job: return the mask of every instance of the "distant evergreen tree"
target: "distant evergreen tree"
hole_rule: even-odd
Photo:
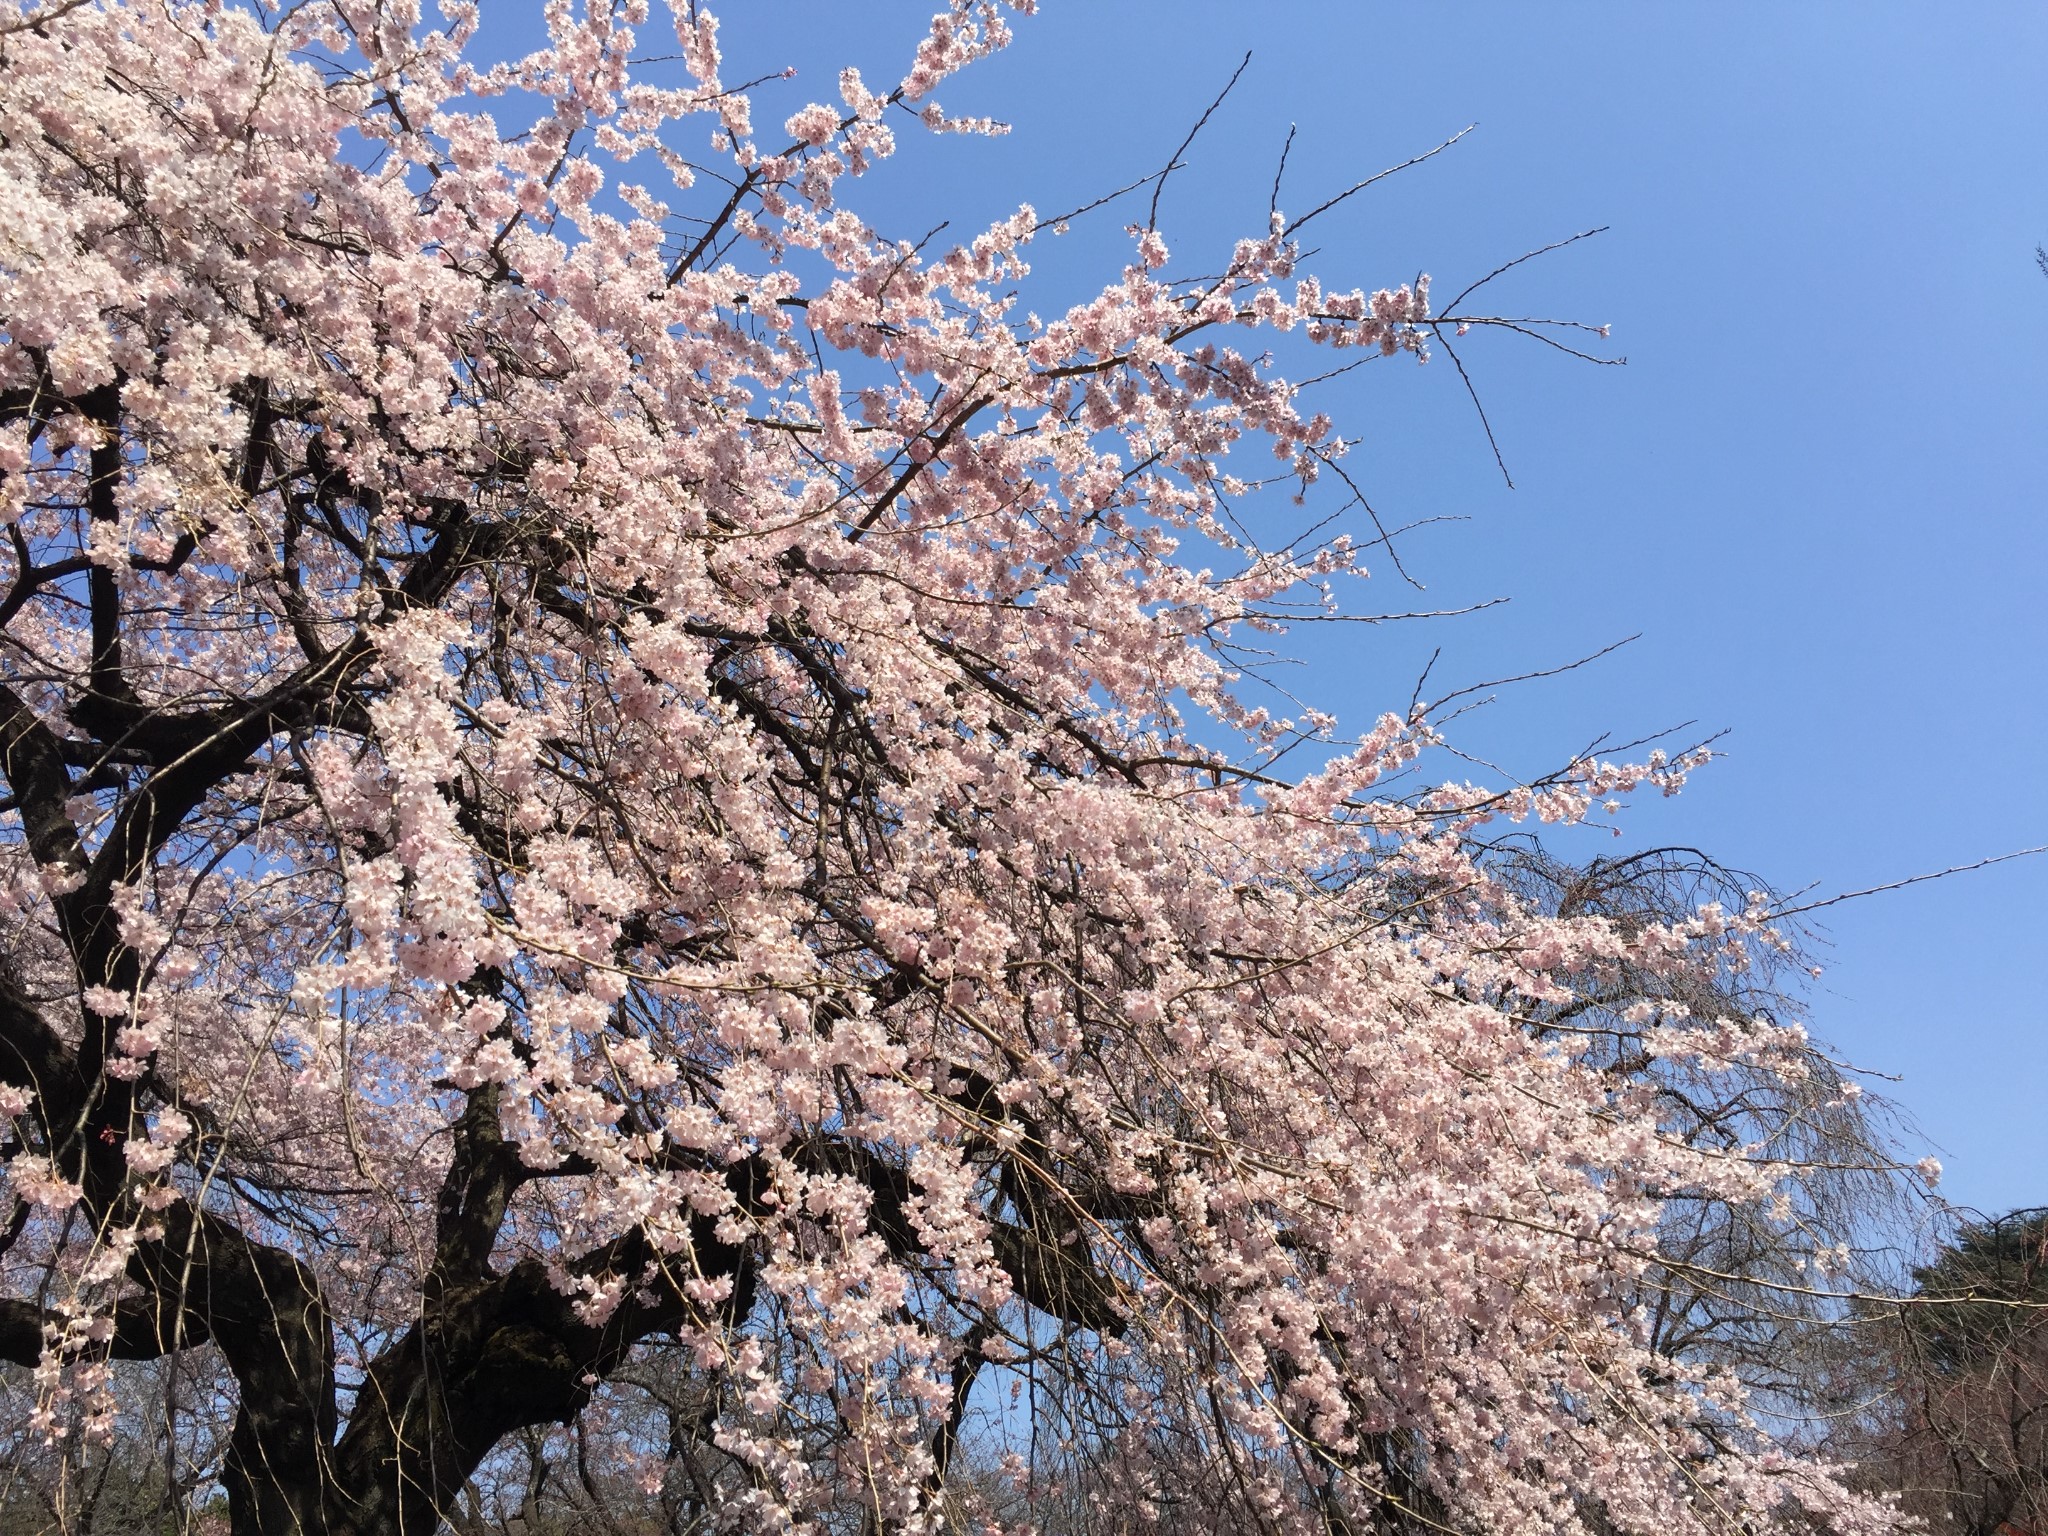
[[[1914,1291],[1899,1307],[1894,1379],[1896,1415],[1887,1434],[1890,1447],[1867,1462],[1888,1467],[1888,1480],[1931,1531],[1983,1536],[2037,1536],[2048,1531],[2048,1207],[2033,1207],[1966,1225],[1932,1262],[1913,1271]]]
[[[2021,1303],[2048,1306],[2048,1207],[2033,1207],[1966,1226],[1933,1263],[1913,1270],[1916,1298],[1945,1304],[1910,1308],[1906,1320],[1927,1365],[1945,1375],[1980,1370],[2008,1350],[2025,1333],[2038,1326],[2040,1315]]]

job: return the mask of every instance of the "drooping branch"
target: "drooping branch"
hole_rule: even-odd
[[[208,1342],[209,1335],[202,1319],[195,1316],[179,1317],[180,1306],[166,1297],[155,1293],[143,1299],[119,1301],[112,1310],[113,1331],[105,1346],[107,1358],[118,1360],[151,1360]],[[62,1315],[29,1302],[0,1297],[0,1359],[31,1368],[41,1361],[49,1337],[62,1331]]]

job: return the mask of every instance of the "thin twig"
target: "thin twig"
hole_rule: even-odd
[[[1429,677],[1441,655],[1441,646],[1433,649],[1432,654],[1419,676],[1411,695],[1411,699],[1406,718],[1413,721],[1420,707],[1420,697]]]
[[[1399,172],[1413,167],[1445,151],[1476,128],[1475,122],[1434,148],[1397,165],[1381,171],[1355,184],[1287,225],[1281,233],[1285,236],[1291,236],[1309,221],[1370,186]]]
[[[1259,612],[1256,616],[1267,617],[1290,626],[1314,623],[1373,625],[1402,620],[1463,616],[1506,604],[1512,599],[1501,596],[1475,602],[1462,607],[1392,613],[1364,614],[1296,614]]]
[[[1498,267],[1470,285],[1445,307],[1446,311],[1454,311],[1463,300],[1478,289],[1517,266],[1543,255],[1607,231],[1610,226],[1599,226],[1530,251]]]
[[[1474,684],[1445,695],[1427,705],[1427,712],[1432,713],[1453,699],[1492,688],[1559,675],[1589,664],[1610,654],[1640,638],[1640,633],[1625,637],[1576,660],[1553,667]]]
[[[1850,900],[1886,892],[2047,852],[2048,844],[1985,858],[1972,863],[1953,866],[1937,871],[1923,873],[1884,884],[1844,893],[1818,901],[1773,911],[1766,920],[1770,921],[1827,907]]]
[[[1542,332],[1516,321],[1489,317],[1470,317],[1454,320],[1448,316],[1433,324],[1454,323],[1459,326],[1485,325],[1508,330],[1527,336],[1577,359],[1603,366],[1626,366],[1626,357],[1602,357],[1568,345]]]
[[[1479,396],[1461,359],[1445,337],[1440,326],[1432,324],[1430,329],[1453,363],[1473,403],[1498,466],[1509,489],[1514,489],[1514,482],[1506,467],[1503,455],[1493,432]]]
[[[1297,131],[1297,125],[1291,123],[1276,169],[1269,206],[1269,218],[1278,214],[1278,204],[1282,181],[1287,162]]]
[[[1048,227],[1055,227],[1105,205],[1165,176],[1174,166],[1170,165],[1165,169],[1150,173],[1113,192],[1100,197],[1067,213],[1040,220],[1033,226],[1033,234]]]
[[[1203,113],[1180,145],[1169,158],[1168,166],[1161,172],[1153,193],[1146,226],[1148,230],[1156,230],[1158,205],[1168,174],[1180,163],[1180,159],[1240,78],[1252,59],[1252,52],[1248,50],[1227,83]]]
[[[1419,592],[1427,588],[1407,571],[1392,541],[1392,536],[1385,527],[1377,512],[1354,479],[1337,461],[1333,454],[1320,450],[1315,456],[1322,464],[1336,474],[1352,492],[1356,502],[1366,510],[1379,536],[1375,544],[1384,546],[1397,573],[1409,585]]]

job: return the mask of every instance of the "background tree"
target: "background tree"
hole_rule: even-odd
[[[1880,1485],[1899,1491],[1907,1508],[1934,1529],[1983,1536],[2048,1529],[2048,1210],[2027,1209],[1962,1224],[1931,1261],[1912,1270],[1912,1288],[1897,1306],[1865,1308],[1882,1323],[1886,1348],[1848,1379],[1856,1384],[1864,1410],[1853,1420],[1854,1452]]]
[[[217,1478],[234,1417],[233,1383],[213,1351],[196,1349],[152,1360],[123,1362],[109,1379],[105,1399],[113,1408],[105,1433],[88,1440],[77,1435],[53,1439],[38,1421],[39,1385],[28,1370],[0,1370],[0,1509],[0,1531],[7,1536],[38,1536],[52,1532],[96,1533],[100,1536],[158,1536],[187,1530],[220,1531],[227,1526]]]
[[[0,710],[7,835],[0,845],[0,1112],[9,1126],[0,1334],[66,1488],[124,1435],[137,1371],[225,1369],[234,1409],[216,1483],[236,1533],[380,1533],[539,1518],[551,1488],[588,1524],[636,1485],[670,1528],[905,1530],[1102,1510],[1128,1528],[1199,1502],[1220,1528],[1697,1531],[1889,1527],[1891,1515],[1771,1438],[1747,1405],[1743,1323],[1704,1318],[1701,1280],[1738,1229],[1768,1247],[1749,1278],[1816,1251],[1801,1216],[1831,1166],[1798,1127],[1843,1111],[1804,1034],[1750,1009],[1738,979],[1778,943],[1767,899],[1686,892],[1682,862],[1564,868],[1501,853],[1501,823],[1583,821],[1607,796],[1678,785],[1704,753],[1574,761],[1534,785],[1428,781],[1416,764],[1438,737],[1420,703],[1346,742],[1313,710],[1278,719],[1236,690],[1248,641],[1335,605],[1362,547],[1313,508],[1352,448],[1264,349],[1420,355],[1462,327],[1533,324],[1431,307],[1427,283],[1339,291],[1300,271],[1299,232],[1339,196],[1179,275],[1149,219],[1102,291],[1045,319],[1022,309],[1031,208],[945,250],[878,236],[840,198],[904,129],[957,130],[931,92],[1008,36],[994,0],[955,0],[887,90],[852,72],[769,134],[722,70],[711,16],[674,7],[675,67],[642,77],[642,4],[549,7],[547,46],[504,66],[466,60],[473,8],[433,31],[406,5],[334,0],[269,15],[226,5],[59,4],[0,16],[0,510],[9,519]],[[187,1400],[168,1392],[147,1433],[197,1447]],[[193,1451],[166,1457],[161,1487],[198,1518]],[[1280,760],[1309,741],[1330,761],[1288,780]]]

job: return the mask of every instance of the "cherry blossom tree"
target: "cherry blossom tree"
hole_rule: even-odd
[[[1274,716],[1245,689],[1237,647],[1331,603],[1372,544],[1257,531],[1349,474],[1350,441],[1279,374],[1268,348],[1416,357],[1495,317],[1433,310],[1426,279],[1372,292],[1308,276],[1286,214],[1184,277],[1149,220],[1099,292],[1041,317],[1026,310],[1031,207],[943,250],[884,237],[840,199],[906,135],[993,129],[946,114],[933,93],[1009,37],[997,0],[952,0],[891,84],[842,73],[833,98],[757,124],[763,92],[725,81],[715,20],[695,3],[547,4],[545,47],[507,64],[471,59],[472,4],[433,27],[401,0],[315,0],[274,11],[180,0],[0,2],[0,623],[0,1110],[8,1127],[0,1354],[28,1372],[34,1431],[59,1448],[116,1434],[122,1369],[226,1373],[234,1418],[217,1476],[236,1533],[429,1531],[551,1434],[674,1496],[673,1528],[897,1531],[1049,1520],[1083,1497],[1132,1530],[1172,1509],[1178,1468],[1244,1530],[1884,1531],[1889,1511],[1773,1441],[1748,1404],[1738,1357],[1666,1347],[1651,1297],[1715,1271],[1666,1242],[1673,1204],[1738,1213],[1786,1265],[1826,1261],[1800,1221],[1808,1147],[1698,1106],[1843,1102],[1804,1036],[1723,984],[1778,944],[1761,899],[1653,910],[1539,891],[1490,851],[1503,822],[1573,823],[1634,788],[1675,789],[1701,754],[1575,760],[1537,784],[1425,778],[1439,728],[1418,705],[1341,744],[1323,715]],[[1289,779],[1279,756],[1319,740],[1329,760]]]

